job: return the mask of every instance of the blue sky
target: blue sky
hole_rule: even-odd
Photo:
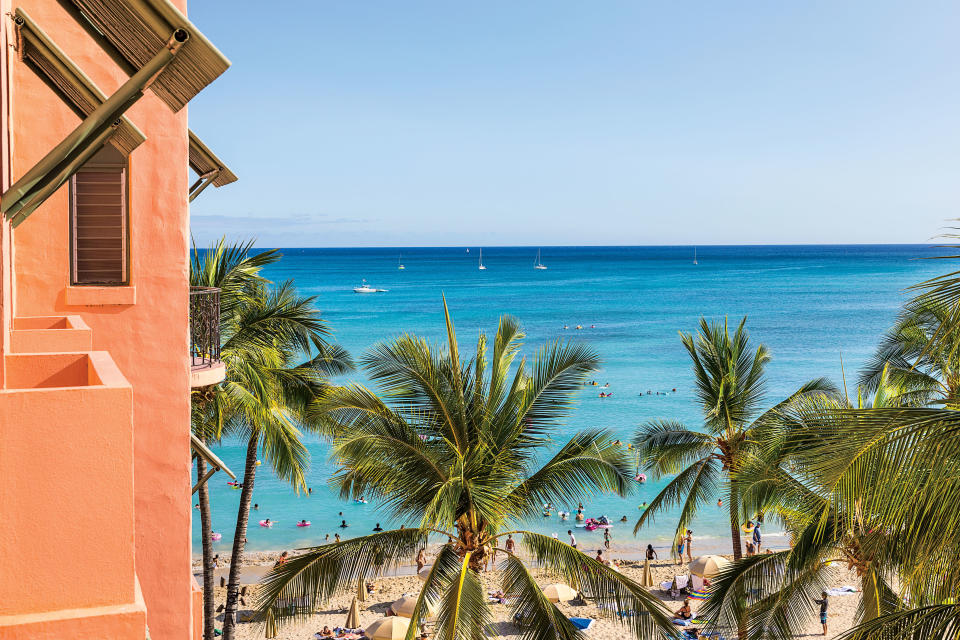
[[[240,182],[204,193],[192,206],[194,234],[202,244],[219,235],[257,238],[261,246],[354,246],[815,243],[926,242],[960,211],[960,102],[958,2],[643,3],[638,1],[570,2],[434,2],[193,0],[190,19],[233,61],[233,67],[189,104],[191,127],[240,175]]]

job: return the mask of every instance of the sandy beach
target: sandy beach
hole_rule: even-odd
[[[373,580],[377,591],[361,603],[360,624],[365,627],[383,616],[390,604],[404,595],[417,595],[423,583],[414,575],[415,566],[399,567],[394,575]],[[282,640],[311,640],[316,632],[326,626],[332,628],[344,625],[348,608],[355,593],[351,591],[337,596],[320,606],[309,621],[281,626],[276,637]],[[577,606],[569,602],[562,602],[557,606],[569,616],[593,618],[597,621],[587,633],[591,636],[607,639],[625,637],[624,630],[612,616],[593,605]],[[241,605],[241,620],[248,614],[255,599],[255,583],[271,567],[280,552],[256,552],[244,560],[241,583],[249,586],[244,601],[247,606]],[[828,638],[835,637],[853,625],[858,601],[858,594],[830,597],[829,630]],[[519,630],[510,620],[510,609],[508,605],[490,604],[497,630],[503,638],[519,637]],[[686,565],[680,566],[671,561],[659,560],[651,564],[655,585],[686,572]],[[827,584],[831,587],[858,586],[857,577],[843,566],[827,567]],[[637,559],[625,559],[614,551],[613,558],[620,562],[623,574],[639,583],[644,565]],[[263,627],[243,622],[238,625],[237,638],[250,640],[263,637]],[[656,586],[649,589],[672,611],[681,607],[682,599],[676,600]],[[818,617],[813,614],[799,637],[822,637]],[[489,592],[499,590],[499,571],[492,570],[481,576]],[[541,587],[560,581],[557,577],[540,570],[534,572]],[[218,607],[225,602],[226,589],[218,586],[214,595]],[[217,585],[221,576],[226,577],[226,569],[221,567],[217,572]],[[692,607],[695,615],[700,602],[692,601]],[[217,617],[219,629],[223,619],[222,611]]]

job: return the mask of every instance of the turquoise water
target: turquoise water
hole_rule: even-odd
[[[480,329],[494,334],[500,314],[516,315],[525,327],[527,354],[548,339],[566,338],[586,341],[601,354],[604,368],[593,378],[610,386],[611,398],[600,399],[596,388],[588,387],[578,395],[577,408],[555,439],[581,429],[604,426],[626,441],[638,424],[653,418],[676,418],[696,427],[701,417],[691,392],[692,374],[677,331],[694,331],[701,315],[738,321],[745,314],[754,344],[765,342],[774,357],[768,368],[768,400],[775,402],[812,377],[827,376],[841,385],[841,356],[850,383],[907,295],[906,287],[946,270],[945,262],[916,259],[938,252],[925,246],[738,246],[698,247],[699,265],[692,265],[692,247],[543,247],[542,259],[548,270],[533,270],[536,248],[484,248],[485,272],[477,269],[477,249],[451,248],[402,249],[403,271],[397,269],[397,249],[287,249],[281,262],[266,273],[274,282],[293,278],[301,294],[315,295],[336,340],[356,355],[402,332],[415,332],[435,342],[444,339],[440,293],[446,294],[463,350],[472,349]],[[247,549],[264,550],[309,546],[337,533],[353,536],[368,533],[378,521],[384,527],[398,526],[374,505],[342,502],[326,486],[333,469],[327,445],[311,437],[310,496],[299,496],[272,476],[266,463],[258,468],[253,499],[261,508],[252,512]],[[638,485],[630,497],[596,496],[585,505],[587,516],[629,517],[631,522],[611,529],[617,548],[649,543],[668,545],[676,521],[666,514],[634,538],[631,533],[640,503],[651,498],[666,481]],[[224,473],[211,479],[214,530],[224,537],[214,544],[220,553],[229,551],[240,492],[227,487]],[[711,504],[693,525],[699,550],[729,544],[725,512]],[[234,471],[243,471],[243,444],[225,441],[216,451]],[[528,528],[563,537],[570,526],[554,517],[533,519]],[[352,293],[362,278],[387,292],[368,296]],[[590,548],[602,539],[602,533],[577,530],[578,538]],[[194,518],[194,549],[199,552],[199,517]],[[278,522],[270,530],[256,525],[264,517]],[[294,525],[303,518],[314,524],[306,530]],[[338,529],[340,511],[351,527]],[[360,372],[345,379],[364,381]],[[667,395],[645,395],[649,389]]]

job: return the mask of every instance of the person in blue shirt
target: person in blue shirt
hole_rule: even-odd
[[[756,548],[755,551],[758,555],[761,551],[761,535],[759,523],[753,528],[753,542]]]

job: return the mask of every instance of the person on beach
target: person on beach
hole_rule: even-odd
[[[383,531],[383,528],[381,527],[379,522],[377,522],[375,527],[373,529],[374,532],[379,532]]]
[[[220,567],[219,566],[219,554],[215,554],[213,558],[213,564],[215,569]]]
[[[575,549],[577,548],[577,542],[575,537],[572,532],[572,530],[568,530],[568,533],[571,547]]]
[[[508,537],[505,543],[505,548],[507,552],[514,553],[515,547],[515,542],[513,538],[512,539],[512,534],[508,534]]]
[[[333,638],[333,632],[326,624],[320,632],[317,633],[320,638]]]
[[[682,564],[683,560],[683,556],[685,543],[685,539],[681,537],[677,544],[677,560],[676,564],[678,565]]]
[[[814,599],[813,602],[820,605],[820,621],[822,625],[823,636],[826,636],[828,632],[827,616],[828,608],[828,600],[829,596],[827,592],[823,591],[821,595],[823,599]]]
[[[341,539],[339,533],[336,533],[334,542],[336,543],[340,543],[341,541]]]
[[[603,553],[603,549],[598,549],[596,555],[595,560],[600,563],[604,563]]]
[[[746,552],[746,556],[753,556],[755,553],[755,547],[751,540],[747,540],[745,543]]]
[[[418,574],[426,564],[425,552],[425,548],[421,548],[418,553],[416,558],[417,572]]]
[[[604,532],[604,545],[607,550],[610,550],[611,546],[611,539],[609,531],[609,529],[605,529]]]
[[[286,563],[288,554],[288,551],[283,551],[275,563],[274,568],[278,567]]]
[[[686,530],[686,535],[684,539],[686,544],[686,550],[688,562],[692,562],[692,536],[693,532],[689,529]]]
[[[647,548],[645,552],[647,560],[651,560],[658,559],[657,553],[653,547],[652,544],[648,544]]]
[[[759,554],[761,551],[761,534],[760,527],[759,523],[754,526],[752,537],[753,537],[753,542],[756,548],[755,552]]]
[[[690,606],[690,602],[689,598],[685,598],[682,607],[675,612],[675,619],[680,620],[690,620],[692,617],[692,611]]]

